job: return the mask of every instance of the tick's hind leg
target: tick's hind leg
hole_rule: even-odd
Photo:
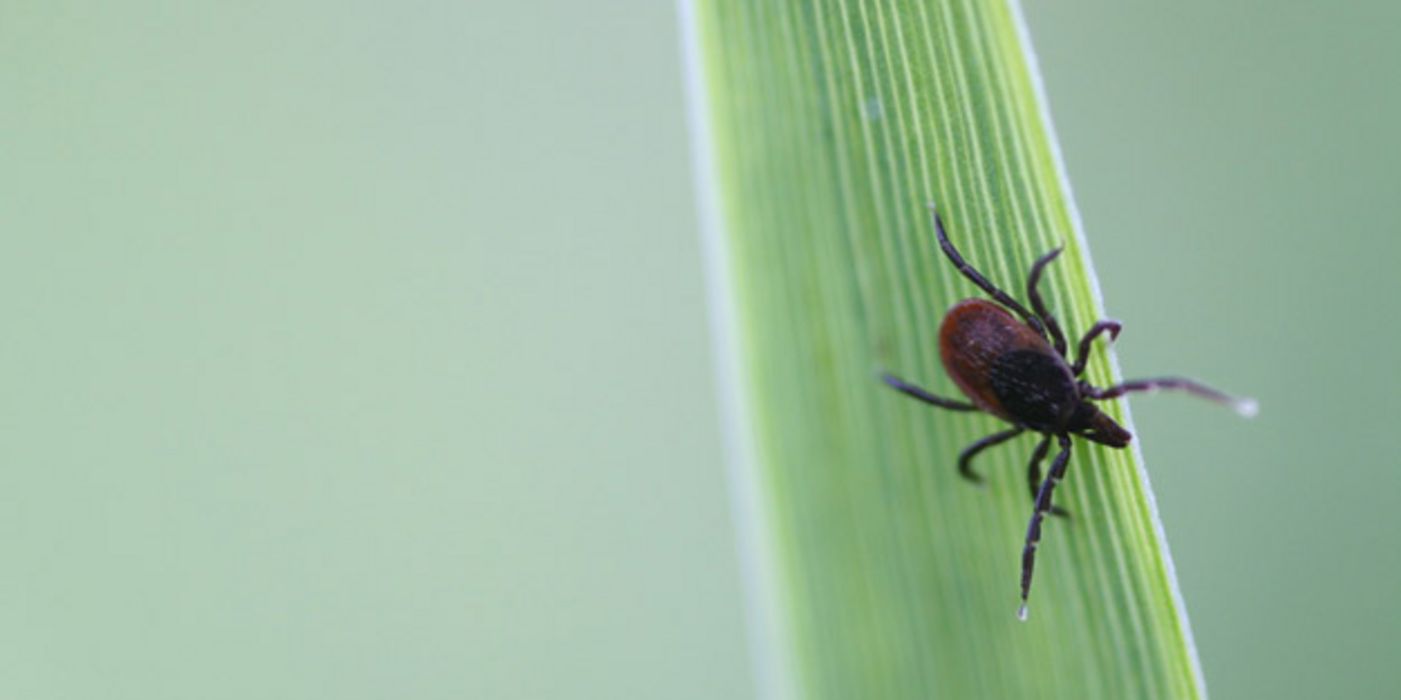
[[[988,448],[1002,443],[1022,433],[1025,429],[1018,427],[990,435],[979,440],[964,449],[959,456],[958,469],[961,476],[975,483],[979,483],[983,480],[978,474],[972,471],[972,459],[979,453]]]
[[[1040,466],[1049,449],[1052,436],[1047,435],[1039,442],[1032,455],[1028,468],[1028,483],[1031,497],[1034,504],[1038,496],[1038,492],[1042,483]],[[1053,505],[1050,512],[1053,516],[1064,517],[1069,517],[1069,512],[1061,507]]]
[[[1053,508],[1052,501],[1053,492],[1056,486],[1064,477],[1071,450],[1071,440],[1067,434],[1056,435],[1061,450],[1054,459],[1048,475],[1039,490],[1026,536],[1022,558],[1021,593],[1022,604],[1017,615],[1020,619],[1025,620],[1027,616],[1027,602],[1034,568],[1036,551],[1041,539],[1042,524],[1045,516]]]
[[[1090,349],[1094,339],[1105,332],[1109,333],[1111,342],[1115,340],[1122,329],[1122,325],[1118,321],[1110,320],[1100,320],[1079,341],[1076,358],[1072,367],[1073,374],[1077,377],[1083,374],[1087,363]]]
[[[954,411],[975,411],[980,410],[972,404],[935,395],[915,385],[910,384],[891,374],[885,373],[880,377],[887,385],[911,397],[928,404]]]
[[[1039,294],[1039,281],[1045,267],[1059,256],[1063,249],[1058,247],[1039,258],[1033,265],[1028,276],[1027,285],[1027,294],[1033,309],[1044,324],[1055,349],[1062,357],[1066,356],[1067,346],[1065,337],[1054,317]]]
[[[1164,389],[1173,390],[1181,390],[1193,395],[1230,407],[1243,417],[1252,417],[1258,412],[1258,404],[1254,399],[1234,397],[1189,379],[1174,377],[1127,381],[1115,386],[1104,388],[1089,387],[1088,398],[1099,400],[1113,399],[1128,393],[1139,392],[1151,392]]]
[[[959,272],[999,303],[1011,310],[1021,317],[1039,334],[1045,336],[1045,331],[1039,318],[991,282],[968,263],[962,257],[949,240],[940,216],[933,203],[929,203],[930,209],[933,215],[938,241],[942,250]]]

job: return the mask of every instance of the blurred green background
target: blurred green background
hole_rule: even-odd
[[[669,3],[293,2],[0,3],[0,366],[4,366],[0,445],[0,698],[734,698],[752,694],[741,591],[716,424],[674,8]],[[1389,697],[1400,684],[1400,469],[1389,431],[1401,407],[1397,183],[1401,6],[1384,2],[1106,4],[1069,0],[1026,8],[1109,311],[1126,323],[1119,356],[1127,374],[1185,373],[1261,398],[1262,416],[1248,423],[1182,398],[1148,397],[1133,404],[1211,691],[1219,697]]]

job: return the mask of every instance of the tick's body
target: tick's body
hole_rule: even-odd
[[[997,305],[981,299],[967,299],[958,303],[946,314],[939,331],[940,356],[946,372],[977,408],[1023,428],[1048,434],[1073,433],[1116,448],[1127,445],[1131,436],[1093,405],[1088,403],[1072,368],[1041,335]]]
[[[1115,398],[1129,392],[1176,388],[1235,407],[1241,414],[1253,414],[1254,402],[1235,399],[1187,379],[1172,378],[1131,381],[1101,390],[1080,379],[1093,339],[1105,332],[1116,338],[1121,325],[1114,321],[1099,321],[1080,339],[1074,364],[1068,363],[1066,342],[1058,324],[1041,299],[1037,286],[1043,269],[1061,253],[1059,248],[1041,257],[1033,264],[1026,286],[1034,313],[1029,311],[967,264],[949,241],[936,212],[936,230],[942,250],[958,270],[997,302],[967,298],[950,309],[939,328],[939,352],[946,372],[972,404],[940,397],[888,374],[883,378],[891,387],[931,405],[958,411],[984,411],[1012,424],[1011,428],[976,441],[959,455],[959,472],[969,480],[981,480],[971,469],[972,459],[981,451],[1031,430],[1042,434],[1028,467],[1028,483],[1035,504],[1023,551],[1020,615],[1025,619],[1026,606],[1042,522],[1047,513],[1062,515],[1066,513],[1051,503],[1054,488],[1064,476],[1069,457],[1072,434],[1114,448],[1126,447],[1132,435],[1090,402]],[[1040,475],[1040,464],[1048,452],[1053,437],[1060,447],[1044,482]]]
[[[963,392],[982,410],[1010,422],[1038,431],[1061,432],[1068,423],[1079,396],[1070,368],[1041,336],[993,303],[977,299],[967,299],[954,306],[944,318],[939,331],[940,354],[945,370]]]

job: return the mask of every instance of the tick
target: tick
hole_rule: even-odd
[[[1028,469],[1028,484],[1034,504],[1022,555],[1019,619],[1026,620],[1028,598],[1044,516],[1068,514],[1052,502],[1055,486],[1065,477],[1074,435],[1112,448],[1125,448],[1133,436],[1091,402],[1115,399],[1129,393],[1164,389],[1179,390],[1235,408],[1242,416],[1254,416],[1258,405],[1252,400],[1233,397],[1189,379],[1173,377],[1134,380],[1103,388],[1093,386],[1082,378],[1093,341],[1107,332],[1112,342],[1123,328],[1117,320],[1099,320],[1081,338],[1071,363],[1064,333],[1039,294],[1038,285],[1044,270],[1064,249],[1054,249],[1034,261],[1027,278],[1026,291],[1032,310],[1028,310],[966,262],[949,240],[939,214],[931,204],[937,238],[943,253],[960,273],[993,299],[969,298],[956,303],[943,318],[938,335],[940,358],[946,372],[971,403],[939,396],[888,373],[881,377],[891,387],[924,403],[954,411],[989,413],[1011,424],[1009,428],[980,439],[964,449],[958,457],[958,474],[974,483],[983,480],[972,468],[972,459],[985,450],[1029,431],[1042,436],[1032,453]],[[1043,481],[1041,465],[1054,439],[1059,448]]]

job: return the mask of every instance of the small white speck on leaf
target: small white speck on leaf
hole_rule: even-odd
[[[879,121],[883,116],[883,104],[879,97],[871,96],[865,102],[863,108],[864,117],[869,121]]]

